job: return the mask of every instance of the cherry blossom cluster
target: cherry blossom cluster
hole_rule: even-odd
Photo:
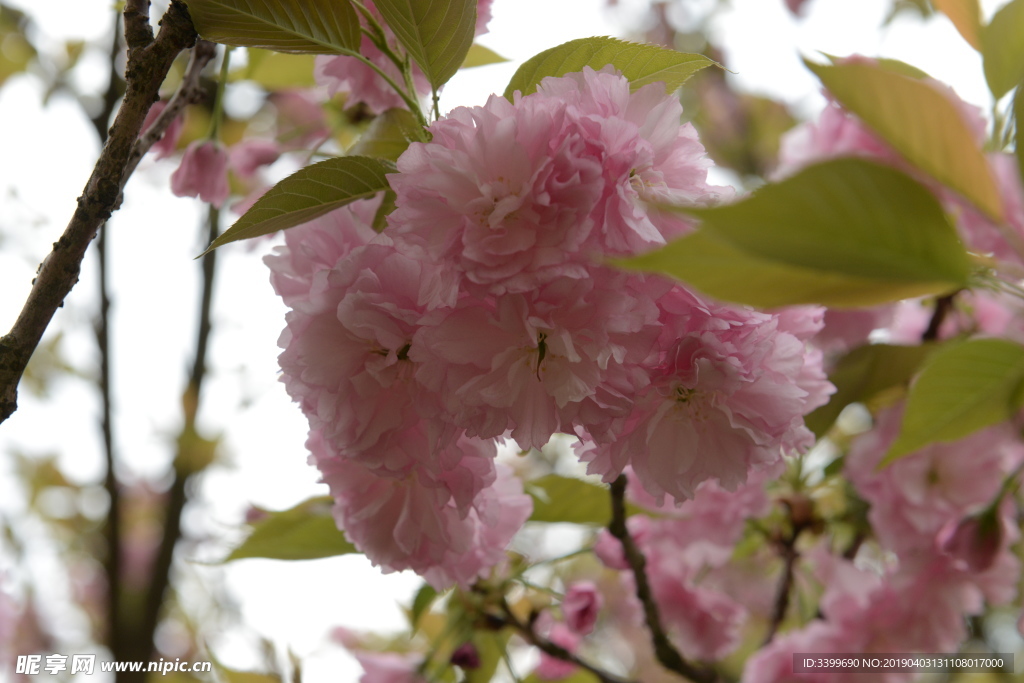
[[[774,469],[785,452],[807,449],[814,441],[801,416],[825,402],[832,389],[822,371],[821,354],[805,343],[821,328],[821,309],[805,308],[773,314],[713,302],[660,277],[614,270],[606,260],[651,250],[692,228],[679,215],[656,208],[661,203],[704,205],[729,195],[706,182],[708,161],[691,125],[680,125],[681,107],[658,83],[633,91],[621,74],[589,70],[543,81],[536,93],[509,101],[495,95],[482,107],[458,108],[430,126],[431,143],[412,143],[388,179],[398,198],[383,235],[369,228],[380,199],[360,201],[285,234],[286,245],[267,258],[275,288],[290,308],[281,341],[283,381],[310,421],[309,449],[334,497],[338,525],[369,558],[387,570],[414,569],[437,586],[470,583],[497,562],[531,507],[517,479],[494,464],[495,440],[512,437],[521,447],[541,448],[556,433],[575,434],[588,469],[610,482],[629,466],[655,502],[688,500],[703,481],[714,480],[727,490],[742,486],[751,471]]]

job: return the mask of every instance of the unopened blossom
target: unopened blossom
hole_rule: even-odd
[[[581,635],[587,635],[593,631],[602,605],[603,599],[596,585],[589,581],[580,581],[569,586],[563,598],[561,605],[564,620],[567,626],[574,632]]]
[[[1000,521],[995,513],[985,514],[965,518],[958,523],[948,522],[940,531],[936,539],[941,551],[961,562],[971,571],[982,572],[988,569],[993,565],[1002,546],[1003,534]]]
[[[183,128],[184,121],[181,115],[175,117],[155,143],[151,146],[150,151],[154,152],[157,159],[162,159],[174,153],[177,148],[177,143]],[[162,100],[153,104],[148,112],[141,129],[144,135],[151,126],[167,107],[168,102]]]
[[[219,209],[230,193],[227,172],[229,159],[227,153],[221,144],[215,141],[194,141],[186,148],[179,166],[171,176],[171,188],[174,195],[182,197],[197,197]]]

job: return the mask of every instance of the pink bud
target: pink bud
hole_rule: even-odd
[[[981,514],[965,518],[955,525],[952,520],[939,531],[936,541],[940,549],[973,572],[983,572],[992,567],[1002,546],[1003,534],[1001,522],[993,509]]]
[[[183,127],[183,120],[182,116],[177,116],[167,128],[163,134],[151,148],[155,153],[157,159],[162,159],[174,153]],[[158,101],[150,108],[142,127],[142,132],[145,133],[165,109],[167,105],[167,101]]]
[[[569,587],[562,602],[562,610],[565,621],[569,629],[580,635],[587,635],[593,631],[603,600],[594,583],[588,581],[584,581],[573,584]]]
[[[476,669],[480,667],[481,662],[479,653],[475,645],[471,642],[465,642],[453,651],[450,660],[453,665],[458,666],[463,669]]]
[[[230,193],[227,175],[228,156],[221,144],[211,141],[197,141],[190,144],[184,153],[179,168],[171,175],[171,190],[177,196],[186,196],[197,197],[219,209]]]

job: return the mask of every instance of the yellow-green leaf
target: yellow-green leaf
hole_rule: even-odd
[[[982,51],[984,71],[989,88],[995,98],[999,99],[1024,79],[1024,0],[1012,0],[1000,9],[993,17],[991,21],[982,31]]]
[[[322,54],[334,54],[357,51],[362,40],[358,16],[348,0],[187,0],[188,9],[198,32],[204,39],[229,45],[262,48],[282,52]]]
[[[256,237],[302,224],[359,199],[369,198],[390,188],[384,175],[392,170],[380,160],[359,156],[349,156],[326,160],[299,170],[270,189],[230,228],[214,241],[206,251],[234,241]]]
[[[936,8],[948,17],[965,41],[977,50],[982,50],[981,36],[982,26],[980,0],[932,0]]]
[[[473,43],[470,47],[465,59],[460,68],[470,68],[509,61],[509,60],[490,49],[478,43]]]
[[[533,498],[533,511],[529,519],[534,522],[571,523],[590,525],[607,525],[611,518],[611,500],[608,487],[602,484],[597,484],[571,477],[550,474],[528,482],[525,488],[527,493]],[[627,503],[627,514],[634,514],[644,511]]]
[[[325,496],[312,498],[284,511],[268,512],[267,516],[255,523],[249,536],[227,556],[224,562],[248,558],[260,558],[284,560],[296,560],[315,559],[359,552],[338,529],[331,514],[332,499]]]
[[[852,62],[836,65],[821,65],[805,62],[844,107],[858,116],[876,133],[915,166],[961,194],[995,220],[1002,220],[1002,203],[997,185],[987,161],[966,121],[952,101],[932,84],[894,72],[887,68],[862,62]]]
[[[908,384],[922,363],[935,349],[934,343],[911,346],[872,344],[857,348],[838,361],[828,378],[836,386],[836,392],[827,404],[805,416],[805,425],[820,438],[826,433],[847,405],[857,402],[865,402],[885,390],[896,386]]]
[[[945,293],[966,286],[971,265],[954,229],[933,195],[911,178],[894,169],[861,159],[845,158],[814,165],[779,183],[764,186],[750,197],[731,205],[707,209],[681,208],[703,220],[701,229],[656,251],[615,263],[630,269],[664,273],[685,281],[716,298],[765,307],[815,303],[838,307],[866,306],[920,295]]]
[[[435,90],[449,80],[461,66],[472,44],[475,31],[477,0],[376,0],[375,5],[402,45],[420,68]]]
[[[245,67],[232,71],[231,80],[251,80],[268,90],[277,90],[291,88],[311,87],[315,85],[315,80],[313,75],[315,56],[310,54],[291,54],[253,48],[248,48],[247,53],[247,63]]]
[[[656,45],[632,43],[609,37],[595,37],[574,40],[544,51],[530,58],[515,73],[503,95],[510,101],[517,90],[526,95],[533,93],[543,78],[563,76],[568,73],[581,71],[586,66],[599,70],[609,64],[623,73],[634,91],[650,83],[663,82],[668,92],[676,90],[691,76],[699,70],[716,63],[703,55],[682,53]]]
[[[425,141],[425,131],[411,112],[405,109],[393,108],[374,118],[367,129],[349,151],[349,155],[356,155],[394,161],[404,152],[412,141]]]
[[[910,391],[900,433],[883,460],[884,465],[934,442],[948,442],[962,438],[980,429],[1009,419],[1021,404],[1020,390],[1024,379],[1024,346],[1005,339],[975,339],[940,349],[927,361]]]

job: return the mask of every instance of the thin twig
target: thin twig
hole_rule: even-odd
[[[782,576],[780,578],[767,633],[762,643],[762,647],[767,646],[774,638],[788,610],[793,583],[795,565],[799,555],[795,548],[796,540],[801,530],[796,530],[781,545],[781,551],[784,563]]]
[[[646,624],[650,632],[656,658],[667,669],[698,683],[712,683],[717,680],[717,673],[713,670],[696,666],[685,660],[669,639],[661,624],[659,608],[654,598],[646,573],[646,559],[631,536],[626,525],[625,494],[627,480],[625,475],[620,475],[611,485],[612,517],[608,527],[610,532],[622,545],[625,557],[635,577],[636,595],[642,605]]]
[[[955,293],[936,298],[934,310],[928,325],[925,331],[922,335],[922,341],[934,341],[938,339],[940,329],[948,314],[952,309]]]
[[[106,467],[104,488],[108,496],[108,511],[103,531],[106,544],[103,564],[107,587],[107,619],[106,640],[116,660],[121,659],[125,631],[121,624],[120,601],[121,572],[120,568],[121,542],[120,490],[115,467],[116,458],[113,440],[114,424],[111,395],[111,352],[109,334],[110,322],[109,313],[110,303],[108,287],[108,227],[105,223],[100,229],[97,243],[99,302],[99,314],[95,329],[97,344],[100,355],[100,369],[99,384],[102,412],[101,427]],[[123,80],[117,69],[117,60],[121,50],[120,15],[115,11],[109,60],[108,84],[104,94],[102,108],[91,120],[101,144],[105,143],[109,134],[108,124],[121,95]]]
[[[162,112],[140,136],[133,146],[123,179],[126,182],[141,160],[149,150],[162,136],[174,121],[189,104],[197,103],[203,99],[204,91],[200,82],[201,73],[206,66],[216,55],[216,44],[199,39],[192,49],[189,61],[182,81]]]
[[[180,447],[175,459],[174,478],[170,487],[165,508],[163,536],[154,562],[147,594],[140,641],[152,648],[153,636],[159,623],[170,582],[175,547],[181,536],[181,517],[188,501],[188,488],[193,472],[185,461],[186,455]],[[195,432],[195,422],[206,372],[206,361],[209,338],[212,330],[211,317],[216,261],[216,250],[205,253],[201,262],[203,282],[201,297],[195,355],[183,398],[184,414],[183,437],[178,443],[188,443],[184,436]],[[220,219],[219,210],[210,205],[207,219],[207,244],[219,237]],[[150,659],[151,651],[134,659]]]
[[[571,663],[593,674],[602,683],[635,683],[606,671],[581,659],[565,648],[537,634],[529,624],[524,623],[518,619],[504,599],[501,605],[503,614],[499,617],[503,623],[511,627],[529,643],[550,656],[563,661]]]
[[[20,314],[9,332],[0,339],[0,424],[17,410],[17,388],[28,362],[53,316],[78,280],[82,261],[89,245],[102,225],[117,207],[130,154],[151,105],[156,101],[160,87],[177,54],[196,43],[196,32],[186,8],[180,0],[173,0],[162,20],[158,36],[154,39],[148,19],[149,0],[127,0],[124,12],[126,40],[129,48],[126,75],[126,93],[111,130],[66,230],[43,262]]]

